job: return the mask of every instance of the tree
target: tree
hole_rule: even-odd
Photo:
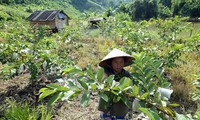
[[[158,5],[157,0],[137,0],[132,3],[131,4],[129,8],[129,12],[132,17],[133,20],[150,20],[148,19],[155,17],[153,18],[157,18],[158,14]]]
[[[172,0],[172,6],[173,16],[178,15],[184,16],[195,17],[199,17],[200,15],[200,1],[198,0],[179,0],[175,1],[177,0]]]
[[[172,16],[172,13],[171,8],[168,7],[163,5],[164,4],[158,4],[158,16],[161,18],[167,18]]]
[[[161,4],[170,8],[171,8],[172,3],[171,0],[160,0],[160,2]]]

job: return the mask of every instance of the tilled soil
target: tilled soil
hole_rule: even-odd
[[[97,96],[91,96],[92,99],[90,101],[88,106],[86,107],[81,107],[80,104],[80,98],[81,96],[78,97],[78,98],[73,101],[62,102],[58,103],[63,105],[59,108],[61,109],[56,109],[58,110],[56,114],[54,119],[57,120],[99,120],[99,116],[100,114],[98,110],[97,111],[98,101]],[[56,106],[57,108],[57,105]]]

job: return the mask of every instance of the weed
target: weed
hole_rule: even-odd
[[[170,75],[172,81],[171,81],[173,86],[172,87],[173,91],[174,89],[172,96],[172,100],[177,102],[182,105],[183,108],[196,109],[197,102],[192,101],[191,95],[194,91],[195,89],[193,84],[192,86],[192,81],[196,80],[194,74],[198,74],[198,73],[200,70],[200,63],[198,59],[198,54],[194,53],[186,53],[182,55],[181,58],[184,62],[179,62],[178,65],[180,66],[172,68],[168,71]],[[185,111],[188,112],[190,111]]]
[[[28,103],[27,102],[23,103],[17,103],[17,102],[13,100],[7,99],[8,105],[9,103],[8,107],[9,106],[5,111],[3,115],[3,120],[39,120],[37,119],[44,120],[50,120],[52,116],[51,117],[51,112],[48,112],[47,108],[43,105],[41,105],[37,107],[30,107]]]

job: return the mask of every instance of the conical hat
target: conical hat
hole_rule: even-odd
[[[131,64],[130,62],[132,61],[133,57],[130,55],[122,51],[115,48],[116,49],[114,49],[108,54],[100,61],[99,66],[104,67],[107,65],[111,65],[111,59],[119,57],[124,57],[125,59],[125,66],[127,66]]]

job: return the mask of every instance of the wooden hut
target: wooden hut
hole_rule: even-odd
[[[90,18],[89,20],[89,24],[90,22],[91,26],[98,26],[99,22],[107,20],[103,17],[98,17],[100,18]]]
[[[70,17],[65,13],[61,10],[45,10],[41,11],[36,11],[31,14],[27,19],[29,20],[31,25],[35,27],[47,25],[45,26],[49,26],[52,30],[57,31],[61,30],[65,25],[69,25],[69,21]]]

